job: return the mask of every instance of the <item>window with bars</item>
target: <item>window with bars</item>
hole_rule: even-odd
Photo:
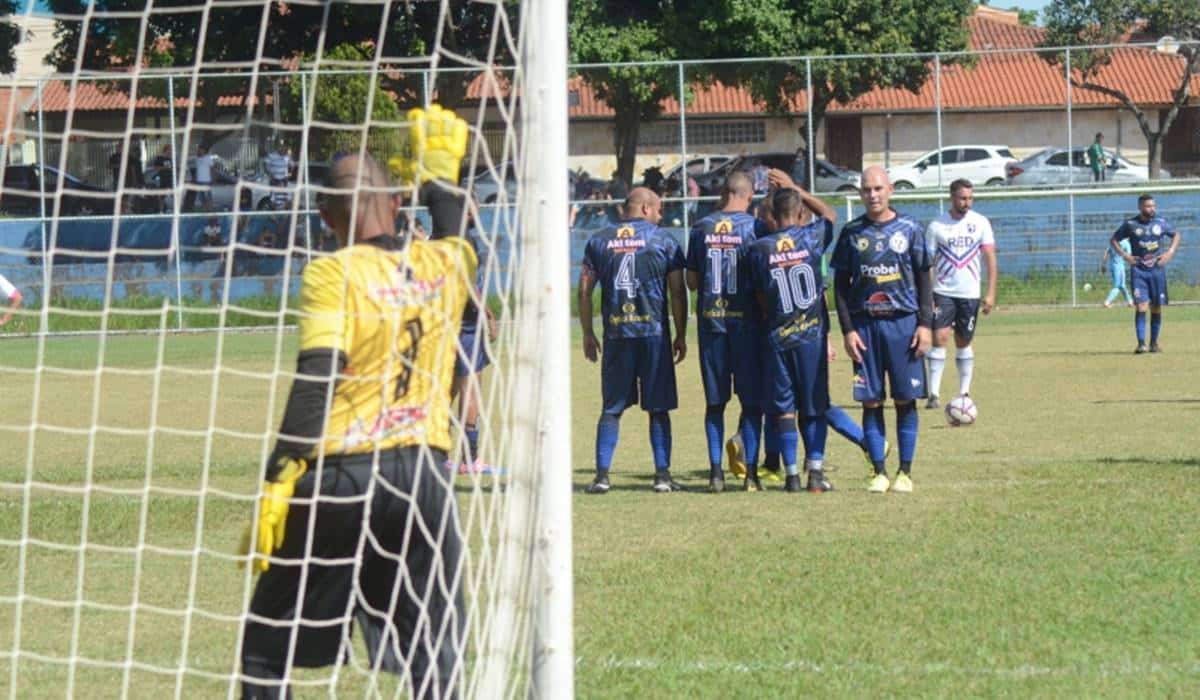
[[[766,125],[764,120],[741,120],[737,121],[696,121],[687,123],[687,141],[689,146],[748,144],[757,144],[766,142]],[[639,146],[681,146],[679,123],[675,122],[657,122],[643,125],[639,132]]]

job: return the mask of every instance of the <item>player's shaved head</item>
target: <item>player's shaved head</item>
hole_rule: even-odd
[[[625,203],[627,210],[640,210],[641,207],[649,205],[653,203],[657,196],[653,191],[648,188],[642,187],[635,187],[629,193],[626,198]]]
[[[860,194],[869,218],[876,220],[887,218],[890,207],[890,197],[892,193],[892,185],[885,169],[879,166],[870,166],[864,170],[861,179]]]
[[[389,191],[392,185],[389,175],[370,154],[364,156],[350,155],[338,159],[333,165],[324,185],[334,191],[325,194],[321,209],[326,224],[336,232],[342,245],[346,244],[350,233],[354,233],[354,242],[382,235],[393,235],[395,231],[396,200],[393,192]],[[353,214],[354,222],[349,221]]]
[[[749,197],[753,195],[753,183],[749,176],[744,171],[736,171],[727,176],[724,186],[724,192],[741,197]]]
[[[653,191],[645,187],[635,187],[629,193],[626,198],[624,207],[625,215],[630,218],[640,218],[656,224],[661,220],[661,198]]]
[[[771,208],[774,219],[780,228],[795,225],[799,220],[803,207],[803,202],[799,194],[795,190],[789,189],[776,191],[773,197]]]

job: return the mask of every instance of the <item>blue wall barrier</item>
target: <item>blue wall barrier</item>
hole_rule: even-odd
[[[222,213],[211,215],[122,217],[114,228],[112,218],[58,220],[57,226],[35,219],[0,219],[0,273],[23,290],[32,303],[40,298],[46,273],[56,294],[103,300],[111,273],[114,299],[135,295],[184,296],[210,303],[223,299],[227,277],[229,300],[279,294],[286,275],[290,292],[295,293],[301,271],[314,251],[333,247],[316,214]],[[1071,219],[1066,195],[1036,197],[977,198],[975,208],[991,219],[996,233],[1000,268],[1004,274],[1023,277],[1044,273],[1059,274],[1071,271]],[[1136,213],[1136,195],[1099,194],[1075,197],[1074,228],[1075,260],[1080,279],[1096,268],[1109,237],[1123,219]],[[1172,278],[1191,284],[1200,284],[1200,247],[1193,242],[1200,237],[1200,192],[1159,194],[1157,208],[1181,230],[1186,238],[1172,271]],[[519,226],[511,209],[483,208],[481,230],[497,232],[485,251],[494,261],[491,292],[512,280],[508,266]],[[577,216],[577,226],[569,232],[573,280],[577,277],[586,239],[612,221],[614,210],[609,204],[586,205]],[[945,205],[932,198],[896,202],[896,207],[925,222],[936,217]],[[663,226],[683,244],[682,204],[667,203]],[[689,209],[689,221],[695,221],[713,207],[707,202]],[[177,255],[171,244],[176,223],[180,246]],[[219,233],[206,240],[205,229],[210,226]],[[419,211],[418,218],[428,225],[427,214]]]

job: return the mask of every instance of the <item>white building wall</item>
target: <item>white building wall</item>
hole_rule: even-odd
[[[952,113],[943,114],[942,145],[967,144],[1008,145],[1017,158],[1025,158],[1046,146],[1067,146],[1067,111],[1045,111]],[[937,124],[935,115],[929,114],[866,115],[863,119],[864,165],[894,166],[907,163],[937,147]],[[1147,144],[1131,114],[1117,109],[1084,109],[1072,111],[1072,132],[1074,146],[1089,145],[1098,131],[1104,134],[1106,147],[1114,149],[1135,162],[1146,163]],[[1151,120],[1157,118],[1156,112],[1150,111]]]

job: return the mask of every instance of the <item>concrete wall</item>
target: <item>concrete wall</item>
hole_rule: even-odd
[[[569,139],[569,164],[572,169],[582,167],[595,176],[609,179],[616,168],[613,127],[611,122],[604,120],[575,120],[570,124]],[[730,121],[765,120],[765,141],[757,143],[725,144],[688,144],[689,158],[701,155],[733,155],[769,151],[793,151],[804,145],[799,131],[803,126],[803,120],[780,117],[762,117],[755,114],[742,117],[731,117]],[[635,163],[635,179],[646,168],[657,165],[665,169],[673,166],[681,160],[681,148],[677,146],[648,146],[640,148]],[[824,144],[824,132],[819,129],[815,137],[817,144]],[[678,125],[677,118],[657,122]]]
[[[943,113],[942,144],[1007,144],[1017,158],[1023,158],[1047,146],[1067,144],[1066,110],[1016,112]],[[935,114],[863,115],[863,165],[897,165],[906,163],[937,147],[937,127]],[[1079,109],[1072,112],[1074,145],[1087,146],[1098,131],[1105,134],[1105,145],[1137,163],[1146,163],[1146,143],[1131,114],[1117,109]],[[611,122],[600,120],[576,120],[571,123],[569,160],[572,168],[582,167],[595,176],[609,178],[616,167]],[[688,144],[690,155],[795,150],[804,144],[798,131],[803,127],[803,119],[749,116],[766,120],[766,139],[763,143],[716,146]],[[635,173],[653,165],[670,167],[680,160],[679,147],[643,147],[639,151]],[[824,130],[816,133],[817,155],[824,157]],[[1155,121],[1158,115],[1152,110],[1149,117]]]
[[[52,51],[55,41],[53,34],[55,24],[54,20],[44,17],[26,16],[22,14],[12,16],[11,21],[25,30],[24,40],[16,47],[15,56],[17,63],[16,76],[21,79],[41,77],[52,73],[53,69],[43,63],[44,58]],[[23,10],[25,3],[18,3]]]

